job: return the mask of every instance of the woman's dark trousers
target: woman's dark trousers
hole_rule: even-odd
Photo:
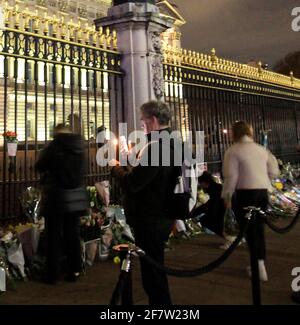
[[[247,212],[244,208],[249,206],[253,206],[261,208],[263,210],[265,210],[268,204],[268,194],[267,190],[263,189],[256,189],[252,190],[236,190],[236,206],[235,211],[238,222],[241,228],[246,222],[245,217]],[[257,256],[259,260],[266,260],[266,249],[264,227],[264,223],[258,214],[256,217],[257,249]],[[254,243],[253,233],[249,228],[245,236],[251,253],[253,249],[253,241]]]

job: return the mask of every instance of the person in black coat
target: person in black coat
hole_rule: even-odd
[[[88,207],[88,199],[86,190],[84,186],[84,176],[85,166],[84,145],[82,137],[78,134],[73,134],[69,127],[60,124],[55,128],[53,141],[46,147],[42,151],[36,164],[36,169],[41,175],[42,196],[41,209],[40,214],[45,217],[45,226],[47,242],[46,265],[46,282],[54,284],[58,281],[60,270],[60,258],[63,252],[64,246],[67,259],[67,279],[75,282],[82,268],[80,239],[79,226],[79,217],[86,214]]]
[[[199,187],[203,189],[205,193],[209,194],[209,200],[204,204],[195,209],[192,214],[192,217],[199,218],[201,225],[212,231],[222,237],[224,237],[224,220],[225,208],[223,200],[221,197],[222,191],[222,185],[216,182],[211,174],[205,171],[198,179],[198,183]]]
[[[174,223],[168,212],[168,203],[176,184],[178,169],[174,167],[174,162],[172,157],[170,157],[170,165],[164,166],[160,161],[158,165],[154,166],[150,164],[147,167],[140,164],[135,167],[127,168],[116,166],[112,168],[112,175],[116,177],[120,182],[126,198],[126,211],[128,218],[128,223],[133,227],[136,245],[144,250],[146,254],[162,265],[164,264],[164,253],[165,243],[168,239]],[[145,157],[151,158],[151,150],[159,153],[161,158],[162,150],[170,150],[170,155],[174,155],[174,146],[169,144],[170,148],[164,147],[163,141],[155,141],[154,135],[163,132],[172,132],[168,126],[170,118],[170,111],[166,104],[161,102],[151,101],[141,106],[141,118],[148,143],[141,152],[140,162]],[[165,273],[160,271],[145,261],[141,259],[141,270],[143,286],[148,296],[150,305],[171,305],[171,300],[167,277]]]

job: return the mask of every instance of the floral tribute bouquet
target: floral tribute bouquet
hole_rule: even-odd
[[[297,199],[298,201],[297,194],[292,190],[288,191],[286,187],[282,186],[278,186],[278,181],[273,182],[273,187],[269,194],[269,205],[267,211],[269,214],[276,218],[277,217],[285,218],[294,216],[296,213],[298,208]]]
[[[84,242],[94,240],[100,238],[102,233],[101,229],[103,228],[108,221],[107,219],[105,205],[104,207],[103,201],[99,195],[95,186],[88,186],[87,191],[89,196],[90,206],[90,211],[89,215],[81,217],[80,223],[81,227],[80,232],[81,232],[81,236]]]
[[[5,273],[8,280],[23,280],[26,278],[25,269],[25,262],[22,245],[17,236],[17,227],[11,225],[5,229],[0,229],[0,266]]]
[[[15,132],[11,131],[7,131],[2,134],[2,135],[4,138],[7,146],[8,156],[11,157],[15,157],[17,152],[17,146],[18,144],[17,135]]]
[[[2,135],[4,138],[6,142],[10,143],[14,143],[18,142],[17,137],[17,133],[12,131],[7,131],[2,134]]]

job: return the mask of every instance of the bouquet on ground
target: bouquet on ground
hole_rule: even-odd
[[[101,233],[102,227],[105,223],[106,216],[103,213],[93,210],[92,209],[90,215],[82,217],[81,216],[80,225],[81,225],[80,230],[81,236],[85,243],[86,242],[92,240],[97,239],[101,237]]]
[[[80,228],[81,236],[84,242],[93,240],[98,239],[101,237],[103,227],[104,227],[107,222],[106,211],[102,199],[99,195],[97,190],[95,186],[88,186],[87,188],[88,196],[89,194],[90,208],[89,215],[81,217],[80,223],[81,227]]]
[[[282,217],[284,218],[294,216],[296,213],[298,208],[297,205],[294,200],[292,200],[288,197],[289,195],[284,192],[274,188],[269,194],[269,205],[267,211],[273,218]]]

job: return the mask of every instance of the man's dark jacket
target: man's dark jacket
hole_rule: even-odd
[[[170,166],[162,166],[161,159],[158,166],[143,166],[139,165],[132,168],[126,168],[117,166],[112,169],[112,175],[119,179],[124,193],[125,199],[124,206],[127,219],[130,225],[145,223],[171,223],[170,217],[168,212],[170,199],[176,183],[179,169],[174,166],[174,144],[172,140],[170,143]],[[150,156],[151,146],[159,146],[160,158],[163,150],[166,149],[161,140],[150,144],[147,148],[149,158]],[[151,133],[147,137],[149,142],[152,140]],[[165,129],[160,131],[166,131],[170,133],[170,129]]]
[[[42,151],[36,164],[36,168],[41,175],[41,181],[43,189],[42,208],[41,214],[45,214],[79,212],[85,213],[88,206],[87,194],[84,185],[85,161],[84,144],[82,138],[79,134],[65,133],[60,133],[55,136],[53,141]]]

